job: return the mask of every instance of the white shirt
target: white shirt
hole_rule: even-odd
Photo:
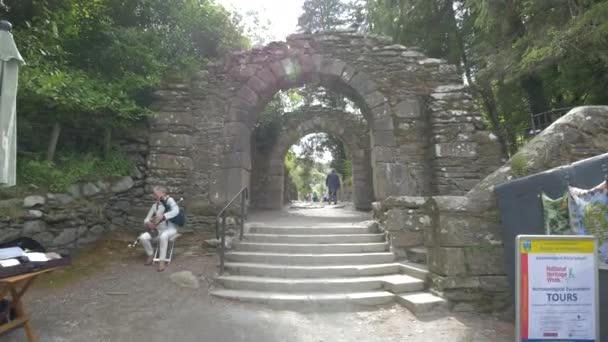
[[[172,197],[166,196],[165,201],[171,209],[170,211],[166,212],[166,209],[162,202],[160,201],[155,202],[151,207],[144,221],[146,225],[151,221],[153,216],[157,217],[164,216],[165,220],[158,225],[157,228],[160,232],[168,228],[172,228],[177,229],[177,225],[169,221],[171,219],[175,217],[179,214],[179,207],[175,200]]]

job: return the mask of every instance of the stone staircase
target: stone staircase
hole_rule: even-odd
[[[226,254],[225,273],[215,279],[219,286],[210,293],[216,297],[284,306],[289,305],[299,306],[306,305],[332,306],[342,308],[349,305],[377,305],[398,301],[416,314],[423,314],[445,304],[444,300],[425,292],[428,271],[424,265],[410,262],[396,262],[394,254],[389,251],[384,234],[356,224],[328,225],[318,224],[314,227],[287,227],[257,226],[249,227],[242,241],[235,244],[234,249]]]

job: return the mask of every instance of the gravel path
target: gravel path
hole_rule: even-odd
[[[279,310],[260,305],[230,302],[211,298],[207,292],[216,269],[216,257],[200,246],[202,237],[191,236],[180,239],[177,257],[165,272],[159,274],[154,268],[143,266],[141,253],[124,249],[131,236],[109,239],[102,248],[95,249],[93,257],[101,264],[91,264],[95,269],[80,278],[73,274],[62,274],[72,280],[56,288],[57,277],[41,279],[37,287],[29,291],[25,306],[31,315],[36,333],[41,342],[78,341],[118,341],[229,342],[236,341],[279,342],[402,341],[485,341],[500,342],[513,341],[513,325],[489,315],[450,315],[432,319],[418,320],[407,310],[396,304],[379,308],[353,308],[340,312]],[[183,270],[192,271],[200,280],[200,289],[181,288],[170,280],[170,274]],[[15,342],[25,340],[21,330],[2,337],[2,341]],[[78,260],[91,259],[91,254],[76,259],[73,272],[85,274]],[[268,213],[252,215],[261,221],[266,221]]]

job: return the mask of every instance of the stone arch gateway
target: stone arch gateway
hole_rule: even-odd
[[[348,158],[352,161],[353,171],[354,203],[356,208],[362,210],[371,209],[371,205],[374,200],[373,193],[373,180],[371,166],[371,152],[368,126],[365,120],[343,110],[320,107],[302,108],[295,112],[283,114],[283,123],[277,141],[264,151],[254,150],[252,167],[252,205],[257,208],[268,209],[279,209],[283,206],[284,184],[284,159],[289,148],[301,138],[312,133],[328,133],[340,140],[344,145]]]
[[[264,47],[235,53],[193,76],[190,82],[168,84],[157,91],[153,110],[157,113],[150,123],[151,134],[147,184],[162,183],[204,205],[224,203],[243,187],[251,184],[252,150],[252,129],[258,114],[278,91],[307,84],[322,86],[347,97],[359,106],[368,123],[374,199],[381,200],[392,195],[463,195],[485,176],[502,164],[500,150],[495,138],[486,128],[478,110],[455,67],[442,60],[427,58],[417,49],[391,44],[390,38],[349,32],[327,32],[323,33],[291,35],[286,42],[274,42]]]

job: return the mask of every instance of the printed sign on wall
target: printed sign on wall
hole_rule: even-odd
[[[545,236],[519,235],[516,242],[517,275],[517,341],[527,342],[540,341],[557,341],[584,342],[599,341],[599,328],[597,243],[594,237],[574,236]]]

